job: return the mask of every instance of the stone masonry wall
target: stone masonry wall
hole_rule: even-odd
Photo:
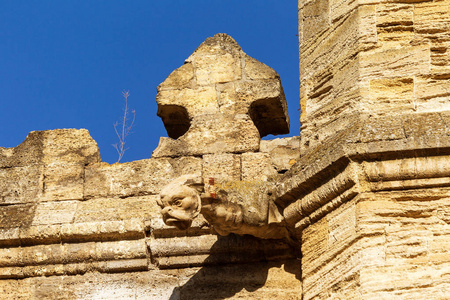
[[[284,133],[289,126],[284,95],[278,73],[249,57],[231,37],[220,33],[208,39],[158,87],[158,112],[171,138],[163,138],[150,159],[114,165],[102,163],[97,146],[86,130],[62,130],[33,132],[16,148],[0,149],[0,299],[228,299],[448,299],[450,294],[450,217],[450,156],[449,55],[449,0],[409,1],[371,0],[367,1],[301,0],[299,6],[301,137],[260,141],[261,135]],[[186,231],[164,225],[157,203],[162,186],[185,174],[242,182],[253,181],[270,182],[274,189],[270,195],[290,238],[285,240],[260,239],[247,235],[218,236],[200,215]]]
[[[352,124],[362,113],[369,116],[403,114],[449,110],[450,58],[449,50],[450,40],[450,4],[449,0],[388,1],[369,1],[299,0],[300,79],[302,149],[317,145],[328,137]]]
[[[447,213],[450,182],[449,131],[449,80],[450,2],[446,0],[416,1],[366,1],[300,0],[299,5],[299,19],[301,102],[301,159],[279,184],[279,201],[287,206],[285,213],[301,240],[303,299],[448,299],[450,294],[449,223]]]
[[[0,148],[0,293],[0,299],[170,299],[190,299],[197,297],[206,298],[221,295],[225,297],[244,297],[250,292],[253,296],[279,294],[279,286],[285,286],[283,294],[293,299],[301,293],[298,279],[299,265],[290,247],[281,242],[236,236],[219,237],[203,224],[204,219],[199,217],[189,230],[181,231],[163,224],[156,201],[163,186],[182,174],[194,174],[236,179],[248,178],[265,180],[269,177],[278,176],[293,164],[298,154],[298,138],[269,141],[262,141],[262,152],[238,154],[205,155],[201,157],[157,158],[112,165],[101,162],[97,145],[86,130],[66,130],[31,132],[23,143],[15,148]],[[285,151],[285,157],[271,155]]]
[[[450,294],[449,258],[450,248],[449,196],[450,178],[450,112],[441,112],[388,117],[384,116],[361,121],[339,135],[304,155],[278,182],[277,200],[287,206],[284,210],[285,219],[295,231],[301,242],[303,299],[447,299]]]

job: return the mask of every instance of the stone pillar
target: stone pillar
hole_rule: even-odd
[[[301,102],[301,130],[303,150],[316,145],[335,133],[348,127],[362,118],[384,115],[393,115],[450,110],[450,57],[449,52],[450,0],[427,1],[419,0],[415,1],[321,0],[299,0],[299,25]]]
[[[300,0],[299,5],[299,17],[301,104],[301,159],[289,172],[292,177],[282,179],[278,186],[278,202],[286,207],[283,213],[301,241],[303,299],[447,299],[450,294],[450,221],[448,212],[450,204],[450,127],[450,0],[420,1],[371,1]]]

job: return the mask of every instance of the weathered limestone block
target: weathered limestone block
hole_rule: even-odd
[[[32,226],[41,225],[48,225],[69,223],[73,223],[75,213],[77,209],[78,201],[60,201],[56,202],[42,202],[37,205],[32,223]]]
[[[61,263],[63,259],[63,249],[62,245],[58,244],[52,244],[50,245],[42,245],[25,247],[21,247],[20,250],[22,253],[22,261],[25,266],[40,265],[50,264]]]
[[[405,2],[400,4],[394,1],[375,2],[367,1],[362,2],[317,0],[299,3],[299,21],[301,101],[302,152],[321,143],[329,137],[353,125],[358,115],[365,114],[370,116],[383,115],[399,115],[413,113],[449,110],[449,94],[446,88],[449,84],[450,72],[448,54],[449,41],[448,37],[450,30],[448,13],[449,7],[449,0]]]
[[[23,264],[22,253],[21,249],[17,247],[15,248],[0,248],[0,266],[1,268],[5,267],[14,266],[19,266]]]
[[[435,75],[437,76],[417,76],[415,80],[415,104],[418,111],[430,112],[431,111],[444,111],[450,109],[448,102],[450,95],[448,88],[450,81],[450,76],[445,75],[441,76]],[[448,73],[450,75],[450,69]]]
[[[260,140],[258,131],[254,127],[254,123],[248,115],[244,114],[229,115],[215,114],[208,114],[197,117],[193,120],[191,125],[189,131],[184,134],[182,139],[175,140],[171,138],[161,137],[158,147],[153,153],[151,157],[173,157],[193,155],[198,155],[208,153],[222,153],[226,152],[239,153],[251,150],[258,150],[258,146],[253,146],[249,150],[248,145],[259,145]]]
[[[20,230],[17,226],[16,228],[0,228],[0,246],[3,247],[7,247],[16,246],[20,245]]]
[[[417,108],[413,100],[414,95],[414,79],[411,77],[395,77],[397,78],[381,79],[370,80],[370,88],[369,95],[371,102],[379,104],[383,104],[383,108],[378,109],[385,113],[395,111],[411,111]]]
[[[419,44],[400,49],[392,47],[382,47],[369,51],[364,52],[360,54],[361,61],[360,59],[361,76],[363,80],[369,79],[370,80],[391,77],[402,77],[429,73],[430,69],[429,60],[430,62],[430,49],[429,45],[421,45]]]
[[[163,257],[182,256],[209,254],[211,249],[218,240],[220,236],[214,235],[204,235],[199,237],[191,236],[174,237],[151,239],[149,241],[149,248],[152,252],[152,255],[157,258]]]
[[[20,245],[34,245],[54,243],[61,243],[61,230],[63,225],[59,224],[53,224],[51,225],[36,225],[24,226],[20,228],[19,233],[19,237]]]
[[[66,243],[62,244],[63,251],[64,255],[64,264],[73,264],[78,263],[91,262],[95,260],[98,260],[99,256],[97,253],[96,244],[98,243],[92,242],[88,242],[84,243]]]
[[[269,154],[260,152],[256,153],[251,152],[249,153],[245,153],[241,155],[241,173],[242,181],[266,181],[275,179],[278,174],[276,169],[272,164]]]
[[[113,221],[136,219],[146,220],[155,217],[159,217],[159,209],[156,203],[157,195],[149,195],[147,196],[121,198],[96,198],[78,203],[78,206],[72,212],[74,223]]]
[[[84,180],[85,166],[81,164],[51,163],[44,167],[44,176],[43,180],[44,184],[43,193],[40,199],[41,201],[64,200],[82,200],[84,196]]]
[[[387,4],[377,6],[376,18],[377,24],[377,37],[380,42],[397,42],[400,44],[406,44],[413,38],[414,32],[414,5],[402,3],[385,3]]]
[[[101,261],[108,260],[130,259],[133,258],[147,258],[147,249],[145,241],[143,239],[141,240],[122,241],[95,243],[97,260]]]
[[[22,167],[40,163],[42,162],[43,153],[43,149],[42,132],[33,131],[29,133],[25,140],[21,144],[16,147],[12,148],[8,148],[0,147],[0,168]]]
[[[36,204],[30,203],[25,204],[16,204],[12,205],[2,206],[0,212],[0,228],[7,228],[26,227],[31,225],[34,215],[36,208]]]
[[[0,168],[11,167],[16,167],[27,166],[35,164],[49,164],[53,163],[70,164],[80,164],[84,165],[95,162],[101,161],[97,144],[91,137],[86,129],[55,129],[57,130],[39,131],[30,132],[25,141],[15,148],[4,148],[0,147]]]
[[[80,164],[85,165],[101,161],[98,147],[96,143],[89,134],[89,132],[85,129],[76,130],[74,129],[56,129],[58,130],[44,131],[42,133],[44,137],[43,146],[43,162],[46,164],[58,163],[65,164]]]
[[[38,202],[43,190],[43,185],[44,177],[43,179],[44,168],[39,165],[32,165],[28,166],[7,168],[0,168],[0,204],[14,204],[23,203]]]
[[[186,61],[184,65],[173,72],[158,88],[157,100],[158,106],[158,114],[162,119],[170,138],[161,138],[159,146],[153,153],[152,157],[195,155],[218,153],[239,153],[258,150],[260,137],[270,134],[283,134],[289,132],[289,122],[285,97],[278,74],[272,69],[245,54],[240,47],[232,38],[225,34],[218,34],[204,41]]]
[[[299,160],[300,156],[300,137],[296,136],[297,137],[292,137],[270,140],[261,140],[260,149],[261,152],[269,154],[271,163],[280,174],[288,170]]]
[[[149,159],[120,164],[114,164],[110,165],[106,163],[93,164],[86,167],[85,175],[84,196],[86,198],[100,197],[104,198],[125,197],[145,195],[157,194],[164,185],[182,174],[176,172],[184,172],[188,170],[194,174],[201,175],[202,169],[202,163],[200,158],[188,157],[176,159],[165,158]]]
[[[203,170],[202,174],[203,179],[214,178],[218,180],[222,180],[239,181],[241,178],[241,156],[237,154],[209,154],[203,156]]]
[[[431,2],[425,1],[421,1],[414,6],[414,16],[415,26],[418,32],[424,34],[430,34],[437,37],[441,37],[442,34],[446,34],[450,29],[450,18],[449,14],[450,12],[449,5],[450,1],[446,0],[436,1]],[[439,20],[439,22],[435,21]]]
[[[32,298],[31,291],[31,286],[30,284],[24,285],[20,281],[16,280],[1,280],[0,283],[0,294],[2,295],[3,299],[11,299],[15,298],[20,299],[30,299]]]

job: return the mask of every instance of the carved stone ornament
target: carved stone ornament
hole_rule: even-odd
[[[176,227],[181,230],[185,230],[189,228],[193,220],[200,212],[219,235],[226,235],[233,233],[242,235],[247,234],[266,239],[280,239],[288,237],[288,232],[282,215],[270,196],[271,183],[265,182],[226,181],[216,182],[211,178],[203,184],[202,178],[192,175],[183,175],[173,181],[162,189],[158,205],[162,208],[161,213],[165,224]]]
[[[158,204],[162,209],[161,213],[165,224],[184,230],[190,227],[193,219],[199,215],[202,206],[199,193],[195,188],[195,176],[183,175],[170,183],[161,190],[160,197]]]

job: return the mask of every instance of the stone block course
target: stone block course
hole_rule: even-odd
[[[85,174],[84,197],[88,199],[95,197],[125,197],[157,194],[161,188],[175,178],[183,174],[178,172],[190,171],[194,174],[201,174],[201,160],[198,158],[192,158],[186,157],[178,159],[184,161],[181,166],[176,159],[165,158],[159,159],[148,159],[121,164],[116,164],[110,165],[106,163],[93,164],[86,167]]]
[[[241,177],[241,156],[236,154],[225,154],[219,154],[203,155],[203,178],[207,179],[211,177],[220,181],[221,180],[240,181]]]
[[[299,10],[300,30],[307,34],[300,34],[300,76],[302,84],[301,92],[302,146],[303,151],[316,145],[334,133],[342,130],[353,123],[346,121],[352,113],[367,113],[371,115],[401,114],[447,110],[448,94],[443,87],[447,84],[448,77],[447,46],[448,27],[445,12],[448,8],[447,1],[417,1],[413,3],[398,3],[390,1],[375,2],[369,1],[356,2],[324,1],[309,1],[301,5]],[[328,14],[331,15],[329,23],[323,22],[318,26],[310,22]],[[348,92],[352,90],[356,91],[355,96]],[[338,48],[341,53],[334,53]],[[345,73],[340,72],[347,69]]]

